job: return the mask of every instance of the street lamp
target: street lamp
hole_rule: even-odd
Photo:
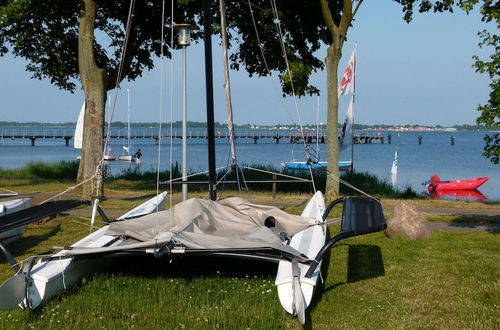
[[[187,95],[186,62],[186,49],[190,44],[190,31],[196,29],[196,26],[189,24],[176,24],[172,27],[178,31],[178,45],[182,46],[182,181],[187,181],[187,100],[186,93]],[[183,200],[187,200],[187,195],[188,189],[187,184],[182,184],[182,194]]]

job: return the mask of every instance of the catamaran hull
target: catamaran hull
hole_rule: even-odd
[[[310,265],[298,263],[294,264],[288,261],[279,261],[278,271],[275,283],[278,290],[278,294],[281,304],[286,311],[293,315],[299,316],[300,322],[305,322],[303,317],[305,309],[310,305],[320,273],[320,265],[310,278],[304,277]],[[290,246],[312,259],[316,256],[325,243],[327,229],[326,224],[318,224],[310,227],[294,235],[290,242]],[[324,199],[321,192],[317,192],[309,202],[303,211],[302,216],[313,217],[322,222],[322,216],[326,209]]]
[[[0,234],[0,242],[4,245],[10,244],[11,243],[19,239],[23,234],[25,230],[25,226],[19,226],[21,227],[14,228],[10,230],[4,232]]]
[[[81,280],[83,277],[109,266],[109,261],[99,257],[85,260],[77,260],[74,258],[64,258],[64,252],[60,252],[53,256],[62,258],[58,260],[53,260],[45,262],[41,261],[33,267],[30,277],[28,281],[27,297],[20,306],[29,310],[37,308],[43,301],[47,301],[67,288]],[[110,243],[115,237],[103,235],[109,226],[104,226],[97,231],[71,246],[80,247],[96,247],[103,246]]]
[[[2,216],[22,210],[31,206],[31,198],[24,198],[22,199],[17,199],[0,203],[0,223],[2,218]],[[25,226],[20,226],[0,233],[0,242],[4,245],[9,244],[15,241],[21,237],[25,230]]]
[[[95,272],[106,268],[110,266],[110,260],[102,257],[88,258],[84,259],[76,257],[65,257],[67,251],[61,251],[53,256],[49,261],[40,260],[33,268],[30,272],[28,280],[27,292],[27,296],[20,305],[22,308],[31,310],[37,308],[43,302],[48,300],[72,285],[81,280],[81,278]],[[104,235],[109,226],[106,225],[72,245],[74,247],[97,248],[118,245],[123,241],[117,240],[114,236]],[[118,219],[123,219],[147,214],[164,208],[165,200],[167,193],[163,192],[125,214]]]

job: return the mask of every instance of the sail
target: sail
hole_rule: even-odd
[[[391,169],[391,180],[393,187],[395,187],[397,183],[397,179],[398,163],[398,154],[396,149],[394,156],[394,158]]]
[[[78,149],[82,149],[83,137],[84,116],[85,110],[85,102],[84,102],[81,108],[81,109],[77,122],[74,135],[74,148]]]
[[[230,144],[231,156],[233,164],[236,163],[236,154],[234,140],[233,118],[232,105],[230,85],[229,70],[228,61],[228,46],[227,37],[226,22],[225,7],[224,0],[220,0],[221,26],[222,42],[223,46],[224,66],[225,89],[226,95],[226,102],[227,122]]]
[[[349,146],[353,144],[353,130],[354,108],[354,97],[351,97],[351,99],[344,123],[342,128],[341,143],[341,147],[340,145],[341,150],[344,150]]]

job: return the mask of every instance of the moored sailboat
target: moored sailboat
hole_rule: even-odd
[[[117,158],[121,161],[131,162],[135,161],[136,157],[135,156],[131,154],[131,140],[130,119],[130,91],[131,90],[127,89],[127,146],[123,146],[122,149],[124,153],[120,156]]]

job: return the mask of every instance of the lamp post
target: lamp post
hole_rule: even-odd
[[[195,29],[196,27],[190,24],[175,24],[174,27],[178,32],[178,45],[182,46],[182,181],[187,181],[187,100],[186,93],[187,95],[186,62],[186,49],[190,44],[190,34],[191,30]],[[182,194],[183,200],[187,200],[188,193],[188,189],[187,184],[182,184]]]

